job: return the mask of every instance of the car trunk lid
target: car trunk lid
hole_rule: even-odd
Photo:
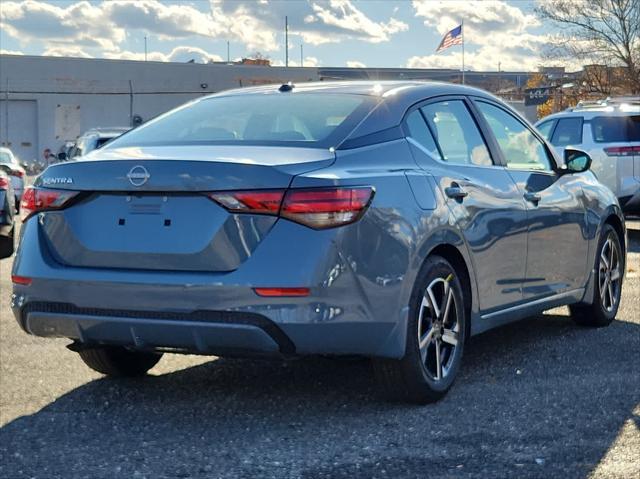
[[[89,156],[84,160],[51,166],[37,181],[36,186],[82,192],[70,207],[57,211],[51,211],[39,217],[45,239],[54,258],[64,265],[80,267],[222,272],[235,270],[250,256],[278,219],[274,216],[231,213],[205,195],[210,191],[286,189],[295,175],[330,165],[334,159],[333,153],[326,150],[283,147],[189,147],[181,148],[156,147],[108,150]]]

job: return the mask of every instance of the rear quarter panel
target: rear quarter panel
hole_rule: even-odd
[[[430,251],[440,244],[451,244],[460,250],[468,266],[470,262],[463,241],[450,217],[450,212],[432,178],[420,170],[414,161],[405,139],[385,143],[349,150],[338,150],[336,162],[330,167],[298,176],[294,180],[292,187],[308,187],[332,185],[369,185],[375,187],[375,195],[371,205],[360,221],[348,227],[340,228],[334,239],[337,251],[355,278],[356,287],[366,310],[362,312],[373,319],[397,321],[395,329],[378,355],[399,357],[404,354],[406,327],[410,301],[416,277]],[[416,186],[423,183],[429,192],[422,196],[419,204],[410,186],[410,180]],[[474,290],[473,272],[469,267]]]

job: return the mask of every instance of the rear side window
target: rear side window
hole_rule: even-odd
[[[277,94],[250,94],[209,98],[188,104],[146,123],[113,141],[105,149],[127,146],[207,144],[237,144],[325,147],[336,146],[376,104],[375,98],[362,95],[326,93],[292,93]]]
[[[574,144],[582,144],[582,134],[583,120],[579,117],[574,118],[567,118],[559,119],[551,140],[551,143],[555,146],[564,146]]]
[[[454,100],[430,104],[420,108],[444,156],[443,160],[452,163],[488,166],[493,165],[488,149],[466,105],[461,100]]]
[[[591,120],[593,139],[597,142],[640,142],[640,115],[633,116],[620,116],[596,117]]]
[[[408,131],[408,136],[418,143],[424,148],[433,156],[441,160],[441,157],[439,153],[434,139],[422,115],[418,110],[415,110],[407,116],[406,123]]]

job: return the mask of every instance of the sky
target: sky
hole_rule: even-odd
[[[303,45],[304,66],[343,66],[441,68],[461,68],[462,47],[454,46],[436,55],[435,51],[444,34],[464,21],[465,49],[465,68],[472,70],[513,70],[534,70],[545,61],[540,57],[542,47],[553,32],[535,17],[533,1],[473,0],[417,0],[413,1],[357,0],[196,0],[186,1],[164,0],[111,0],[107,1],[29,0],[20,1],[0,0],[0,53],[144,60],[145,35],[147,39],[148,59],[158,61],[226,61],[228,41],[231,60],[254,56],[258,52],[270,59],[273,65],[283,65],[285,60],[284,17],[289,17],[289,65],[300,66],[300,45]]]

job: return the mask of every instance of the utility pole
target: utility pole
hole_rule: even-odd
[[[288,18],[289,17],[285,16],[285,67],[288,67]]]
[[[230,43],[227,39],[227,63],[230,63]]]
[[[501,63],[499,60],[498,65],[498,87],[497,89],[499,93],[501,86]]]
[[[303,44],[300,44],[300,66],[303,67],[304,67],[303,52]]]
[[[144,55],[145,63],[147,60],[147,37],[145,34],[144,39]]]

